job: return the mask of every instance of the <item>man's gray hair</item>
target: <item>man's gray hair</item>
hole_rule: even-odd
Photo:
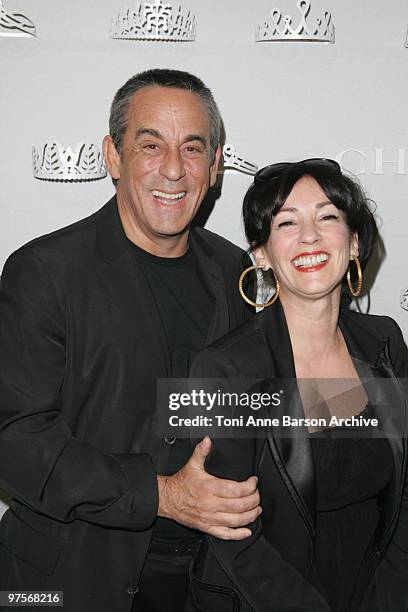
[[[134,94],[144,88],[153,86],[168,87],[190,91],[200,97],[207,109],[210,125],[210,148],[213,155],[219,143],[220,137],[221,117],[217,106],[211,92],[199,78],[187,72],[167,69],[152,69],[137,74],[130,78],[116,93],[112,103],[109,121],[109,131],[117,151],[121,155],[124,135],[127,127],[129,105]]]

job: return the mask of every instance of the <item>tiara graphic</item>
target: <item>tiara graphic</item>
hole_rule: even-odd
[[[300,15],[300,21],[298,27],[293,27],[292,22],[292,18],[288,15],[282,16],[280,9],[276,8],[271,10],[271,21],[266,21],[259,25],[256,32],[256,42],[271,41],[293,41],[316,42],[335,43],[335,28],[329,11],[325,11],[323,19],[318,18],[313,22],[308,23],[307,18],[310,11],[311,5],[309,0],[298,0],[297,5]]]
[[[135,9],[128,9],[124,12],[118,14],[112,21],[110,37],[116,39],[126,39],[160,41],[187,42],[195,40],[196,32],[196,19],[194,15],[189,12],[185,13],[180,6],[173,8],[171,4],[162,2],[162,0],[153,0],[155,1],[136,5]]]
[[[0,36],[5,37],[36,37],[36,28],[33,22],[22,14],[16,13],[10,13],[5,10],[2,0],[0,0]]]
[[[403,309],[408,311],[408,287],[404,289],[403,289],[400,296],[400,305]]]
[[[258,166],[255,164],[246,160],[242,157],[238,155],[234,146],[230,144],[225,144],[223,147],[223,153],[224,167],[234,169],[248,174],[253,175],[257,172]]]
[[[96,145],[92,144],[79,143],[73,148],[69,147],[65,147],[55,142],[48,142],[39,151],[34,146],[32,150],[33,166],[33,174],[35,178],[43,180],[54,181],[67,181],[74,182],[96,180],[106,177],[107,173],[102,154]]]

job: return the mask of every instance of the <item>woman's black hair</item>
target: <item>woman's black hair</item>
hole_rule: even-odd
[[[300,162],[290,164],[277,175],[259,181],[255,180],[246,193],[243,204],[243,217],[246,236],[248,241],[252,248],[264,245],[270,236],[272,217],[276,215],[285,202],[297,181],[304,176],[308,175],[315,179],[326,195],[329,201],[345,213],[346,222],[352,232],[358,232],[359,250],[359,259],[363,270],[371,254],[378,234],[378,228],[374,217],[371,200],[365,195],[361,186],[357,180],[342,173],[339,166],[337,170],[329,166],[308,160],[307,165]]]

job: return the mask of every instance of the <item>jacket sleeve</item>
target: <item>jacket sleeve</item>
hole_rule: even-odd
[[[211,566],[215,557],[225,574],[253,611],[260,612],[271,612],[275,610],[282,612],[329,612],[330,608],[326,601],[310,583],[289,563],[285,561],[279,553],[263,535],[261,519],[257,519],[256,523],[247,526],[253,531],[251,536],[241,541],[226,541],[207,535],[208,547],[206,551],[210,550],[207,561],[201,560],[198,566],[204,568],[204,573],[198,578],[203,582],[212,580],[218,573]],[[256,441],[245,439],[228,439],[212,438],[213,447],[206,466],[209,472],[219,477],[242,480],[254,473],[254,464],[250,459],[258,455],[247,446],[250,442],[254,445]],[[190,376],[194,378],[214,378],[223,379],[240,377],[240,372],[227,352],[213,348],[209,348],[198,353],[191,367]]]
[[[157,480],[150,457],[143,454],[105,454],[97,448],[73,436],[61,413],[61,394],[64,384],[65,362],[70,353],[66,341],[66,327],[64,305],[58,298],[54,284],[42,261],[27,247],[23,247],[9,258],[4,267],[0,289],[0,486],[13,497],[32,508],[53,518],[66,522],[79,519],[107,526],[138,530],[148,528],[156,516],[158,501]]]
[[[405,467],[403,492],[397,524],[393,535],[385,553],[378,566],[368,589],[366,597],[361,608],[361,612],[393,612],[408,610],[408,588],[407,584],[408,568],[408,488],[407,457],[405,457]],[[389,349],[392,366],[400,382],[405,409],[406,421],[408,417],[408,351],[401,331],[395,320],[386,317],[390,325],[389,342]],[[405,422],[404,442],[405,456],[408,452],[408,439],[407,422]]]

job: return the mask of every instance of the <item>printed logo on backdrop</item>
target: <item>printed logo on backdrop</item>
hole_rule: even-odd
[[[155,0],[152,2],[138,3],[134,9],[128,9],[114,17],[111,26],[110,37],[114,39],[121,39],[145,41],[186,42],[195,41],[197,24],[195,16],[190,11],[186,12],[179,6],[173,8],[171,4],[162,2],[162,0]]]
[[[256,42],[308,42],[335,43],[335,29],[330,12],[326,10],[323,15],[313,19],[309,17],[311,8],[311,4],[309,0],[298,0],[297,5],[300,15],[298,24],[294,25],[292,17],[288,15],[283,16],[279,8],[273,8],[270,13],[270,17],[257,27],[255,37]]]
[[[246,174],[253,175],[256,173],[259,168],[257,164],[247,160],[243,157],[237,152],[235,147],[231,144],[225,144],[223,147],[223,154],[224,168],[226,169],[237,170]]]
[[[381,175],[389,174],[398,175],[404,175],[408,174],[408,148],[403,147],[395,149],[383,148],[375,148],[365,151],[361,149],[353,148],[346,149],[338,153],[335,158],[341,166],[347,168],[356,175],[362,175],[366,174]]]
[[[33,22],[27,17],[20,13],[16,13],[8,12],[5,8],[4,2],[0,0],[0,37],[36,37],[36,28]]]
[[[407,311],[408,311],[408,287],[407,287],[403,289],[400,295],[400,304],[401,308]]]
[[[50,181],[73,182],[79,182],[97,180],[107,177],[107,173],[102,154],[98,147],[94,144],[79,143],[73,148],[69,147],[65,147],[56,142],[45,143],[38,151],[34,146],[32,152],[33,176],[37,179]]]

